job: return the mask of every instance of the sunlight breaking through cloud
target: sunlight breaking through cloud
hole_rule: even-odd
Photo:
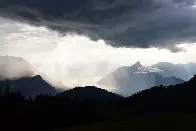
[[[102,40],[93,41],[86,36],[73,34],[68,34],[61,38],[58,33],[44,27],[35,27],[27,24],[21,23],[17,23],[9,20],[8,19],[4,25],[5,19],[0,19],[0,21],[4,21],[4,22],[0,22],[0,33],[2,37],[0,39],[2,48],[1,49],[1,55],[10,55],[15,56],[22,57],[26,60],[31,62],[44,77],[54,84],[62,85],[71,87],[81,85],[95,85],[96,82],[104,76],[117,68],[121,66],[129,66],[136,62],[136,61],[140,61],[143,65],[150,65],[161,61],[165,61],[175,63],[183,63],[196,61],[195,52],[196,46],[192,45],[178,45],[182,47],[188,51],[186,52],[172,53],[165,49],[160,50],[155,48],[145,49],[118,48],[114,48],[108,45]]]

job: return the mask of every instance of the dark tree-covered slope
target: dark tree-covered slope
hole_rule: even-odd
[[[41,76],[37,75],[38,76],[30,77],[24,77],[17,79],[7,80],[1,81],[2,85],[4,82],[4,88],[6,83],[7,84],[10,86],[10,90],[13,92],[20,92],[21,94],[22,95],[27,97],[30,96],[35,97],[36,95],[43,94],[47,94],[56,95],[57,92],[55,88],[48,83],[43,79],[42,78]]]
[[[87,99],[100,100],[104,101],[113,100],[119,100],[124,97],[121,96],[110,92],[109,92],[106,90],[102,89],[92,86],[87,86],[85,87],[77,87],[73,89],[68,90],[64,92],[57,94],[57,96],[63,96],[67,97],[71,99],[75,99],[79,100],[87,98]]]

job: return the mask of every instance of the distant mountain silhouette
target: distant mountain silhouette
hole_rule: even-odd
[[[38,76],[30,77],[25,77],[13,80],[9,80],[9,83],[8,83],[11,88],[11,91],[15,92],[19,92],[24,96],[30,96],[34,97],[39,94],[41,93],[42,94],[48,94],[55,95],[57,92],[54,87],[49,84],[44,80],[43,80],[41,76],[37,75]]]
[[[164,70],[161,72],[159,72],[159,74],[165,77],[169,77],[173,76],[184,80],[185,81],[187,81],[191,79],[196,73],[196,63],[179,64],[174,64],[167,62],[160,62],[156,64],[151,66],[151,67],[161,69],[159,70]]]
[[[0,79],[11,78],[16,78],[28,76],[32,76],[30,77],[37,75],[35,74],[36,70],[31,64],[22,58],[21,57],[7,56],[0,56]]]
[[[67,97],[71,99],[75,99],[80,100],[87,98],[88,99],[99,100],[103,101],[114,100],[119,100],[124,97],[121,96],[110,92],[109,92],[106,90],[102,89],[92,86],[87,86],[85,87],[77,87],[73,89],[68,90],[61,93],[57,94],[58,97],[62,96]]]
[[[170,85],[183,83],[184,81],[178,78],[174,77],[166,77],[166,78],[158,74],[162,70],[160,70],[156,68],[148,67],[144,67],[138,62],[132,66],[128,67],[121,67],[116,70],[100,80],[97,84],[100,85],[107,87],[115,87],[118,91],[121,94],[127,96],[135,93],[139,91],[141,91],[145,89],[149,89],[151,87],[161,85],[167,86]]]

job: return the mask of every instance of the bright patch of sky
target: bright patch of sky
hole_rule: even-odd
[[[121,66],[129,66],[139,61],[144,65],[151,65],[160,62],[185,63],[192,62],[196,62],[196,45],[181,44],[180,46],[185,48],[187,52],[171,53],[170,51],[163,49],[160,50],[155,48],[145,49],[116,48],[114,48],[105,44],[104,40],[92,41],[88,37],[84,36],[80,36],[73,34],[69,34],[64,37],[59,37],[58,33],[50,30],[44,27],[36,27],[22,23],[17,22],[0,18],[0,55],[8,55],[22,57],[33,64],[37,70],[43,73],[54,82],[59,82],[71,87],[75,86],[84,85],[95,85],[97,81],[110,72]]]

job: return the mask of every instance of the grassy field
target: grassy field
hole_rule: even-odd
[[[176,116],[169,116],[155,117],[137,118],[130,120],[115,122],[108,122],[89,124],[90,125],[75,126],[67,129],[59,130],[62,131],[196,131],[196,115],[178,115]]]

